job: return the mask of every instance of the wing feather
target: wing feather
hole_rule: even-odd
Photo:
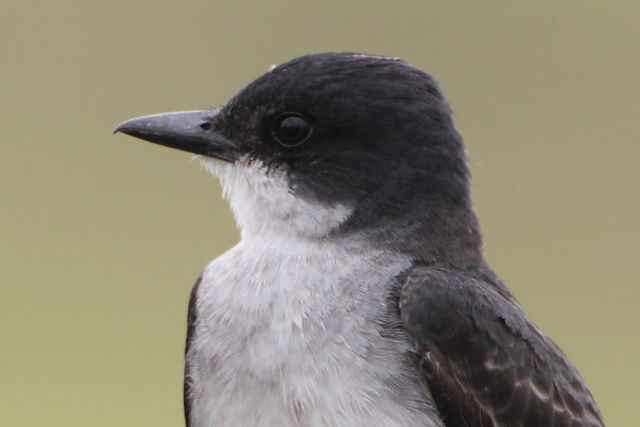
[[[498,291],[494,286],[461,273],[443,269],[419,268],[409,274],[400,292],[400,311],[406,330],[415,341],[421,356],[421,367],[435,402],[447,427],[489,426],[493,427],[510,426],[539,427],[604,426],[603,422],[594,400],[577,371],[560,349],[525,316],[516,302]]]

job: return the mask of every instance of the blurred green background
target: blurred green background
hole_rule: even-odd
[[[638,243],[640,239],[640,115],[640,2],[567,1],[557,2],[395,2],[385,1],[177,2],[132,0],[103,2],[5,2],[0,7],[0,131],[1,268],[0,299],[0,426],[182,426],[182,355],[188,294],[192,283],[207,262],[234,244],[239,236],[217,185],[187,154],[110,133],[118,122],[137,115],[219,105],[268,68],[300,54],[332,50],[350,50],[398,56],[438,77],[447,93],[472,158],[474,199],[484,232],[487,257],[535,321],[561,345],[583,373],[610,426],[640,426],[637,409],[640,342]]]

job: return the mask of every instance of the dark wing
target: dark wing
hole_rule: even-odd
[[[197,292],[202,279],[201,275],[196,281],[191,291],[188,307],[187,330],[186,344],[185,351],[185,355],[187,354],[191,345],[194,333],[197,314],[196,311],[196,304]],[[185,359],[184,391],[183,395],[184,397],[184,409],[186,425],[187,427],[191,426],[190,420],[191,404],[191,393],[192,381],[188,373],[190,368],[187,359]]]
[[[422,268],[411,271],[400,291],[400,311],[406,330],[415,341],[421,356],[420,363],[425,378],[446,427],[479,426],[569,427],[576,426],[604,426],[602,418],[591,395],[577,371],[558,347],[524,315],[516,302],[498,293],[493,286],[457,272],[431,268]]]

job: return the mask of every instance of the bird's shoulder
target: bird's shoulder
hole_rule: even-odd
[[[544,425],[565,426],[600,426],[604,423],[591,395],[577,371],[558,347],[525,316],[518,304],[499,283],[493,283],[466,273],[445,268],[417,267],[408,272],[403,279],[399,293],[400,315],[406,331],[415,342],[420,358],[420,367],[446,426],[540,426]]]
[[[185,350],[185,355],[189,352],[193,339],[197,317],[196,305],[197,301],[197,293],[202,280],[202,274],[197,279],[192,288],[190,293],[188,306],[187,325],[187,332]],[[192,379],[190,375],[190,370],[188,358],[185,358],[185,369],[183,395],[184,403],[184,410],[186,426],[190,426],[190,418],[192,403]]]

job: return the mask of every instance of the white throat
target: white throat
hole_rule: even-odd
[[[270,168],[260,161],[241,158],[233,164],[215,159],[200,157],[203,167],[219,179],[223,189],[223,196],[228,199],[243,240],[249,238],[274,234],[311,238],[323,237],[347,220],[354,209],[342,204],[328,205],[309,201],[297,196],[291,187],[285,170]]]

